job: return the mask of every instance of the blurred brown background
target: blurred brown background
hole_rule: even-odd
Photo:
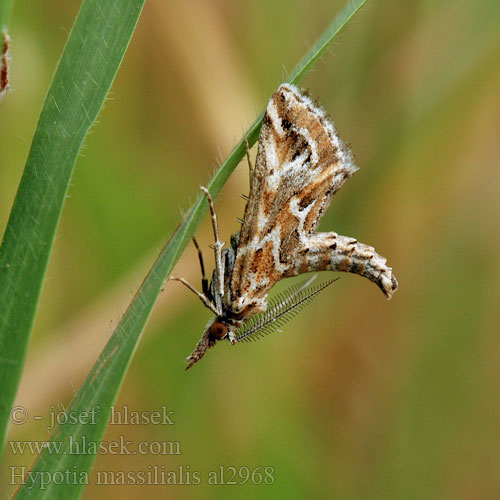
[[[361,11],[303,83],[332,116],[343,140],[350,143],[361,171],[338,193],[320,228],[354,236],[386,256],[401,285],[391,303],[368,281],[347,274],[318,298],[280,334],[237,347],[221,344],[190,372],[184,373],[184,362],[210,316],[195,297],[175,282],[166,286],[127,375],[116,409],[126,404],[130,411],[174,410],[173,425],[110,425],[105,439],[137,442],[179,442],[181,455],[99,455],[84,498],[208,498],[435,499],[500,499],[500,370],[499,319],[500,182],[498,137],[500,129],[500,3],[496,0],[451,0],[407,2],[373,0]],[[42,296],[18,403],[46,420],[10,427],[11,440],[45,440],[51,411],[68,405],[161,247],[204,185],[276,88],[345,3],[341,1],[171,1],[149,0],[105,107],[78,160]],[[17,0],[12,19],[12,91],[1,104],[0,231],[5,228],[40,108],[79,2]],[[96,486],[95,471],[147,471],[154,467],[166,471],[200,472],[201,485]],[[241,164],[216,202],[223,240],[236,230],[245,205],[237,194],[247,192],[247,167]],[[209,473],[222,467],[239,470],[273,467],[274,484],[208,485]],[[9,466],[31,464],[33,455],[6,453],[1,474],[3,495],[11,491]],[[174,271],[199,285],[196,253],[190,246]],[[198,232],[207,260],[212,266],[210,228],[208,218]]]

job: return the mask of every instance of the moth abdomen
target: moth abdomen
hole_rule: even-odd
[[[356,239],[339,235],[333,233],[317,233],[310,235],[307,241],[307,246],[301,249],[297,256],[292,276],[308,272],[329,271],[348,272],[362,276],[377,284],[387,298],[391,298],[398,285],[391,268],[387,266],[386,259],[382,257],[370,246],[360,243]]]

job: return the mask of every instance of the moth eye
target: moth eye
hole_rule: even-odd
[[[228,331],[228,326],[223,323],[216,321],[210,327],[209,331],[211,336],[219,340],[223,338],[227,335]]]

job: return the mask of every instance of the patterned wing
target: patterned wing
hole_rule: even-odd
[[[288,84],[282,84],[269,101],[259,139],[257,158],[251,181],[250,194],[246,208],[235,259],[230,285],[232,312],[245,318],[265,308],[267,294],[278,280],[295,274],[295,265],[300,248],[306,246],[307,238],[315,229],[334,194],[357,169],[352,163],[350,154],[337,135],[333,125],[322,109],[317,106],[297,88]]]

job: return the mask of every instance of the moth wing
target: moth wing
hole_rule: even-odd
[[[231,305],[234,313],[245,317],[265,308],[267,294],[277,281],[293,273],[297,254],[301,245],[316,228],[333,195],[356,170],[351,160],[351,155],[339,138],[332,123],[321,108],[317,106],[294,85],[282,84],[269,101],[261,130],[255,167],[252,175],[249,200],[246,207],[230,283]]]

